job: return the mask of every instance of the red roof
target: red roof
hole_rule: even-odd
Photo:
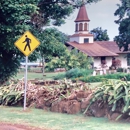
[[[97,44],[96,42],[92,43],[84,43],[80,44],[76,42],[69,42],[65,43],[85,53],[89,56],[95,57],[100,56],[98,57],[105,56],[117,56],[119,55],[114,52],[110,50],[108,49],[110,48],[106,48],[100,45],[99,42]],[[114,42],[110,42],[111,44]]]
[[[122,53],[124,52],[120,51],[118,45],[117,46],[116,42],[112,41],[95,41],[96,43],[105,48],[115,53]]]
[[[78,15],[75,21],[75,22],[79,22],[88,21],[89,22],[90,21],[88,17],[85,5],[82,5],[79,10]]]

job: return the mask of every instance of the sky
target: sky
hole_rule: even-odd
[[[116,16],[114,16],[114,13],[118,7],[117,8],[117,4],[120,4],[120,0],[102,0],[96,3],[93,3],[89,5],[86,5],[86,8],[88,16],[90,20],[89,25],[89,31],[93,30],[93,29],[98,27],[102,27],[103,30],[107,29],[107,33],[110,39],[110,41],[113,41],[113,38],[118,35],[118,26],[114,21],[119,18]],[[59,27],[57,27],[59,30],[66,34],[71,35],[75,33],[74,30],[75,32],[75,24],[74,20],[76,19],[78,12],[78,10],[79,9],[75,10],[73,14],[69,15],[71,16],[67,18],[65,22],[66,22],[66,23]]]

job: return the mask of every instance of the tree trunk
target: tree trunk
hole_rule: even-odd
[[[45,63],[44,65],[45,60],[43,56],[42,59],[42,72],[44,77],[45,69]]]

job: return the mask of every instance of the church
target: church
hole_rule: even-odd
[[[118,45],[113,41],[94,41],[94,36],[89,31],[89,26],[90,20],[87,13],[86,7],[84,4],[80,7],[77,17],[74,22],[75,22],[75,32],[74,34],[70,36],[70,40],[67,43],[66,41],[66,46],[67,46],[69,50],[74,49],[74,48],[84,53],[88,56],[93,58],[93,67],[97,68],[102,67],[100,66],[104,64],[109,68],[113,63],[113,59],[118,61],[118,66],[124,68],[128,68],[130,65],[130,57],[127,52],[120,51]]]

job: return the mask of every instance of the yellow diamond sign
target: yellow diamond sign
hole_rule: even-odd
[[[36,39],[36,37],[28,31],[27,31],[15,42],[15,46],[26,56],[29,56],[30,54],[31,53],[38,47],[40,43],[38,39]]]

